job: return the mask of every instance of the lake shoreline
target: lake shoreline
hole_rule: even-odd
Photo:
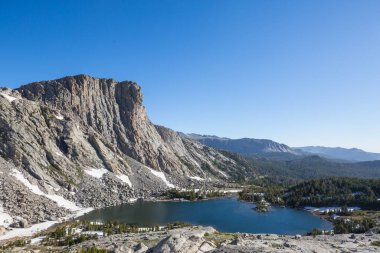
[[[19,238],[26,238],[50,229],[60,225],[80,219],[92,212],[101,211],[105,209],[126,206],[131,206],[138,202],[144,203],[192,203],[212,201],[223,200],[234,200],[238,202],[244,203],[251,204],[255,205],[255,203],[239,199],[233,192],[225,196],[213,197],[204,199],[190,200],[181,200],[157,198],[153,197],[149,198],[141,198],[131,199],[131,201],[115,206],[96,208],[84,208],[79,212],[69,215],[57,221],[52,221],[49,226],[43,226],[44,223],[33,224],[32,227],[38,228],[32,232],[29,232],[30,228],[26,229],[29,233],[22,233],[21,231],[22,229],[17,228],[13,229],[4,235],[0,237],[0,241],[16,240]],[[304,211],[309,213],[321,219],[331,223],[331,221],[322,217],[313,212],[309,212],[304,209],[300,208],[289,208],[291,207],[273,205],[272,207],[281,209],[286,208],[299,211]],[[266,214],[256,211],[253,206],[251,212],[256,212],[259,214]],[[14,231],[13,236],[7,236],[8,233]],[[190,223],[193,225],[200,225],[198,224],[194,224]],[[38,229],[40,227],[43,229]],[[239,233],[238,231],[234,233]]]
[[[332,229],[332,222],[318,218],[309,212],[301,209],[296,209],[284,207],[272,207],[269,212],[263,213],[252,210],[256,204],[240,200],[234,196],[222,197],[191,201],[160,199],[141,199],[133,203],[122,204],[122,205],[98,209],[78,218],[84,220],[104,222],[111,220],[116,220],[120,222],[131,224],[136,224],[140,226],[161,225],[176,221],[181,221],[196,225],[207,225],[216,227],[220,231],[227,232],[258,233],[294,234],[310,232],[315,227],[322,229]],[[281,223],[287,220],[286,226],[282,225],[276,225],[277,221]],[[230,218],[225,220],[224,215]]]

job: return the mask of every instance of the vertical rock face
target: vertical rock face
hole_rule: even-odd
[[[0,158],[0,175],[12,175],[11,167],[20,172],[31,185],[36,186],[45,194],[57,194],[83,206],[101,206],[121,203],[132,197],[151,195],[173,185],[184,187],[194,183],[200,178],[209,179],[215,182],[228,180],[234,173],[242,169],[234,160],[226,157],[212,148],[208,148],[193,140],[180,136],[174,131],[151,123],[143,105],[143,97],[140,87],[134,82],[120,82],[110,79],[101,79],[83,75],[78,75],[50,81],[37,82],[25,85],[15,90],[7,89],[0,89]],[[11,166],[2,166],[2,161],[7,161]]]
[[[50,81],[33,83],[22,87],[18,89],[22,96],[32,101],[41,102],[47,107],[57,111],[62,115],[84,128],[86,134],[90,136],[90,144],[101,154],[101,150],[99,146],[99,141],[112,150],[131,157],[153,169],[169,173],[174,172],[180,175],[189,174],[186,167],[177,156],[185,156],[194,167],[199,165],[194,163],[188,153],[184,152],[185,148],[180,137],[174,131],[170,132],[170,139],[166,138],[170,130],[164,130],[154,126],[148,118],[142,102],[143,97],[139,86],[132,82],[117,82],[111,79],[98,79],[83,75]],[[65,140],[63,140],[63,145],[68,146]],[[107,167],[113,170],[112,166]]]

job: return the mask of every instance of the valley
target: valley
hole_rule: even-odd
[[[339,231],[359,232],[338,224],[341,219],[333,220],[331,214],[315,216],[303,209],[307,206],[358,205],[363,209],[376,212],[379,208],[379,182],[367,178],[380,178],[380,161],[365,161],[357,162],[326,158],[312,153],[302,152],[271,140],[243,139],[239,140],[182,133],[152,123],[147,115],[140,86],[130,81],[119,82],[112,79],[95,78],[87,75],[79,75],[24,85],[17,89],[0,88],[0,240],[6,248],[53,246],[61,246],[41,243],[30,243],[28,237],[35,241],[39,235],[46,236],[45,229],[71,223],[77,220],[107,224],[112,220],[136,228],[156,226],[165,227],[167,223],[188,222],[185,233],[212,225],[212,233],[232,233],[228,238],[239,238],[239,233],[272,234],[282,235],[338,232],[337,226],[341,227]],[[362,226],[370,216],[371,221],[361,232],[376,231],[379,225],[379,217],[364,212],[353,226]],[[100,238],[79,234],[69,250],[78,250],[84,241],[98,240],[101,247],[110,248],[104,244],[112,234]],[[220,238],[214,239],[208,247],[217,251]],[[172,234],[171,229],[184,229],[169,227],[164,232],[150,231],[166,236]],[[73,236],[66,231],[61,240],[69,240]],[[280,239],[272,243],[281,248],[285,243]],[[202,244],[208,240],[204,233],[200,238]],[[236,200],[237,195],[231,198],[230,193],[239,194],[240,201]],[[238,245],[231,240],[224,246]],[[342,185],[340,193],[333,185]],[[150,243],[151,249],[161,246]],[[157,243],[163,236],[155,239]]]

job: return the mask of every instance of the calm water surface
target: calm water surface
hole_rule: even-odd
[[[327,229],[332,229],[331,223],[305,211],[286,208],[273,207],[270,212],[264,213],[259,213],[253,210],[255,205],[251,203],[239,201],[231,198],[191,202],[149,202],[139,201],[133,204],[126,204],[114,207],[110,207],[93,211],[81,217],[84,220],[100,221],[105,222],[111,220],[117,220],[121,222],[142,225],[153,225],[157,224],[164,225],[170,222],[177,221],[182,221],[197,225],[211,226],[220,231],[226,232],[259,233],[294,234],[300,234],[308,232],[314,228]]]

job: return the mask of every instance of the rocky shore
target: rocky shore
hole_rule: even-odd
[[[287,236],[268,234],[257,234],[221,233],[210,227],[193,226],[153,232],[128,233],[106,236],[101,235],[96,238],[71,246],[44,246],[40,238],[33,238],[30,243],[21,247],[8,248],[6,252],[79,252],[84,249],[105,250],[105,252],[118,252],[141,253],[147,252],[154,253],[162,252],[167,253],[189,253],[216,252],[220,253],[239,252],[243,253],[248,252],[314,252],[322,253],[334,252],[379,252],[380,234],[358,234],[354,235],[350,234],[338,235],[304,236]]]

